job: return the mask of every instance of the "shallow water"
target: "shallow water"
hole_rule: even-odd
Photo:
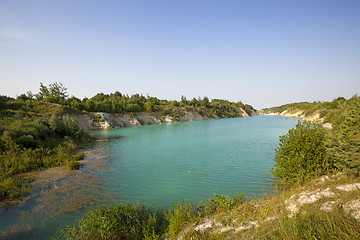
[[[25,203],[9,209],[0,211],[0,231],[8,230],[8,239],[42,239],[54,234],[59,227],[69,224],[73,224],[76,219],[82,216],[91,208],[95,208],[101,205],[107,205],[117,201],[134,202],[141,201],[148,205],[168,207],[175,202],[188,201],[200,201],[212,198],[214,193],[233,195],[244,192],[247,197],[254,197],[271,191],[272,179],[269,171],[273,166],[274,149],[279,145],[278,137],[286,133],[291,128],[295,126],[297,119],[278,116],[258,116],[248,118],[226,119],[145,126],[130,128],[123,128],[106,132],[100,131],[95,133],[103,135],[121,135],[125,137],[106,142],[101,142],[95,151],[100,157],[93,156],[94,152],[89,153],[82,170],[77,174],[52,184],[52,188],[43,192]]]

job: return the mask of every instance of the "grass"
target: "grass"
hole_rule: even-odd
[[[169,228],[178,228],[174,235],[169,235],[170,239],[177,239],[181,236],[184,239],[360,239],[360,224],[354,217],[350,215],[344,206],[350,201],[360,199],[360,190],[346,192],[335,189],[337,186],[352,183],[360,180],[341,176],[342,178],[321,183],[309,182],[304,186],[296,188],[283,192],[276,192],[271,196],[265,196],[259,199],[251,199],[245,202],[236,202],[234,206],[230,209],[221,205],[211,211],[207,211],[201,218],[194,218],[186,224],[178,222],[171,222]],[[305,204],[301,207],[299,212],[292,217],[289,217],[289,212],[286,206],[285,201],[295,194],[299,194],[310,189],[315,190],[329,188],[337,195],[333,198],[324,197],[311,204]],[[323,204],[330,200],[336,201],[331,212],[327,212],[320,209]],[[212,227],[203,229],[202,231],[196,230],[196,226],[202,224],[205,220],[209,221],[210,218],[212,221]]]

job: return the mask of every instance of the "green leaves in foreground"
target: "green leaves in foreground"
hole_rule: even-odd
[[[215,193],[215,195],[214,193],[215,199],[209,199],[210,205],[208,206],[208,210],[209,212],[213,212],[220,209],[221,210],[231,210],[237,205],[241,204],[245,202],[245,195],[243,194],[238,194],[235,200],[232,196],[226,195],[219,195]]]
[[[280,142],[279,146],[276,150],[275,161],[276,163],[272,171],[273,176],[278,178],[279,181],[277,185],[281,189],[285,189],[295,185],[301,184],[317,176],[325,174],[327,169],[331,167],[325,155],[326,154],[325,141],[325,130],[322,126],[306,121],[303,122],[299,121],[295,128],[289,130],[287,134],[280,137]]]
[[[121,204],[117,206],[102,207],[95,211],[95,210],[90,211],[86,216],[78,221],[77,225],[64,227],[60,232],[60,239],[87,239],[89,240],[96,239],[160,239],[160,234],[162,231],[163,224],[161,218],[157,216],[143,205],[138,204],[134,205],[128,204]]]

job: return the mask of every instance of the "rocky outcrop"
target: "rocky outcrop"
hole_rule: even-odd
[[[345,213],[353,217],[360,222],[360,199],[358,199],[360,188],[360,183],[349,180],[345,174],[339,173],[335,175],[323,176],[312,181],[313,184],[306,187],[295,188],[289,191],[284,191],[279,195],[269,198],[263,202],[261,199],[244,203],[235,211],[230,211],[224,210],[212,215],[204,216],[201,221],[187,228],[180,232],[178,239],[186,239],[182,236],[187,232],[197,232],[198,235],[209,236],[219,236],[220,233],[228,232],[227,239],[237,239],[239,232],[248,233],[255,229],[260,228],[264,225],[272,224],[278,225],[280,221],[283,225],[285,218],[293,218],[310,207],[329,213],[333,211],[337,208],[341,208]],[[245,235],[244,239],[258,239],[250,235]],[[270,208],[277,209],[273,213]]]
[[[203,116],[198,112],[194,110],[188,110],[190,111],[185,111],[182,115],[175,118],[172,116],[167,115],[165,116],[160,112],[144,112],[136,113],[114,114],[104,113],[102,112],[78,114],[68,114],[73,118],[78,121],[80,128],[86,130],[107,130],[122,127],[129,127],[145,125],[156,124],[170,123],[177,122],[184,122],[204,120],[219,118],[219,117],[210,118]],[[242,109],[238,109],[238,117],[246,117],[250,116]]]

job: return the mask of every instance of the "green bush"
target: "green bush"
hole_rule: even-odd
[[[195,210],[196,209],[193,203],[190,202],[186,203],[185,202],[181,204],[176,204],[171,207],[171,209],[166,212],[165,217],[168,223],[167,234],[170,238],[175,238],[183,228],[185,226],[190,223],[192,223],[196,221],[196,220],[200,220],[200,217]]]
[[[277,186],[281,189],[285,189],[295,185],[301,184],[317,176],[325,174],[327,169],[332,167],[326,156],[325,139],[325,129],[319,125],[306,121],[302,122],[299,120],[295,128],[289,130],[287,134],[280,137],[280,142],[279,147],[275,150],[276,154],[274,160],[276,163],[272,171],[274,177],[278,178]]]
[[[85,157],[85,153],[81,152],[83,153],[80,153],[76,155],[73,156],[73,160],[76,161],[80,161],[84,159]]]
[[[233,197],[226,195],[219,195],[215,193],[215,195],[214,193],[215,199],[210,199],[209,201],[210,205],[208,206],[208,210],[209,212],[213,212],[216,210],[230,210],[234,208],[237,204],[242,204],[244,201],[244,196],[243,194],[239,194],[235,200]]]
[[[129,204],[121,204],[117,206],[102,207],[97,210],[91,210],[87,215],[87,216],[79,220],[75,226],[67,226],[61,229],[59,239],[130,239],[150,239],[162,239],[162,235],[163,229],[161,228],[162,224],[161,218],[141,204],[137,204],[133,205]]]
[[[67,165],[69,169],[70,170],[79,170],[80,168],[80,163],[77,161],[69,161],[68,163],[67,161]]]
[[[21,197],[26,195],[30,192],[31,188],[31,182],[35,180],[34,179],[29,177],[30,178],[16,178],[4,177],[0,177],[0,199],[7,199],[5,198],[13,199]]]

